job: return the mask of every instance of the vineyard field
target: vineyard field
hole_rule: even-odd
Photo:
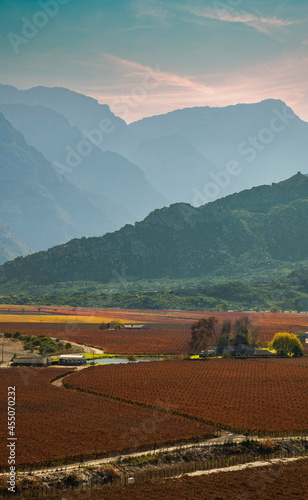
[[[180,328],[176,328],[133,330],[99,330],[98,325],[88,324],[41,323],[2,323],[0,326],[3,332],[9,332],[13,333],[17,331],[24,335],[45,335],[59,338],[63,340],[87,345],[95,348],[102,349],[107,353],[126,355],[127,354],[145,354],[152,355],[175,354],[188,351],[188,345],[190,338],[189,330]]]
[[[144,404],[156,406],[159,400],[168,401],[172,411],[191,416],[236,432],[279,434],[290,433],[300,433],[308,431],[307,417],[308,411],[308,358],[298,359],[271,359],[267,360],[257,359],[214,359],[206,361],[186,361],[178,360],[104,367],[92,367],[87,370],[75,373],[66,378],[64,383],[67,387],[76,388]]]
[[[35,466],[46,465],[56,461],[77,461],[88,458],[114,455],[135,450],[152,449],[162,444],[189,441],[213,436],[216,431],[213,427],[177,416],[92,395],[69,390],[52,385],[49,381],[68,373],[69,369],[55,368],[2,368],[1,372],[0,399],[0,444],[2,450],[6,450],[8,431],[7,420],[8,386],[16,386],[16,432],[17,440],[16,463],[18,467],[29,465]],[[7,455],[1,452],[0,467],[7,467]],[[168,409],[168,400],[160,404]]]
[[[17,331],[23,334],[46,335],[64,340],[102,349],[107,353],[124,355],[129,354],[161,355],[185,353],[189,352],[190,327],[193,322],[203,317],[207,317],[214,314],[219,319],[219,327],[227,319],[234,321],[237,317],[247,316],[247,313],[231,313],[217,312],[213,313],[176,311],[127,311],[102,309],[93,311],[89,310],[74,311],[64,308],[57,310],[53,316],[49,308],[37,314],[26,315],[32,322],[25,322],[23,313],[14,311],[14,321],[10,321],[10,311],[2,309],[0,313],[0,331],[13,333]],[[254,326],[260,334],[261,341],[266,342],[272,340],[275,333],[284,331],[294,333],[308,330],[308,316],[299,314],[250,313],[249,316]],[[99,323],[111,318],[125,320],[131,323],[140,322],[146,325],[148,329],[136,330],[123,330],[111,331],[99,329]]]

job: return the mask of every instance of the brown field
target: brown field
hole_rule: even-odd
[[[54,316],[50,316],[51,308],[45,309],[49,316],[42,316],[43,311],[36,315],[31,316],[31,323],[26,323],[22,320],[23,314],[15,315],[14,322],[10,322],[8,312],[3,306],[0,312],[0,331],[5,332],[12,332],[18,331],[24,334],[43,334],[105,350],[106,353],[123,354],[173,354],[189,352],[190,325],[199,318],[206,317],[214,314],[218,319],[220,324],[227,319],[234,320],[241,316],[247,316],[247,313],[226,313],[220,312],[210,313],[186,311],[136,311],[97,309],[85,309],[74,311],[67,308],[57,308]],[[297,314],[250,313],[250,317],[260,334],[261,340],[265,342],[271,341],[275,333],[283,331],[294,333],[308,330],[308,315]],[[130,330],[108,331],[99,329],[99,322],[104,321],[105,317],[145,323],[149,326],[150,330]],[[91,323],[86,323],[87,319],[92,314]]]
[[[126,365],[93,367],[71,375],[64,380],[65,387],[82,389],[132,402],[143,403],[147,405],[159,406],[158,401],[168,401],[171,410],[175,413],[199,418],[206,422],[239,432],[276,434],[291,433],[300,433],[308,431],[307,415],[308,411],[308,358],[298,359],[271,359],[267,360],[257,359],[213,359],[206,361],[183,361],[177,360]]]
[[[188,351],[188,345],[190,337],[189,330],[175,327],[162,329],[136,330],[99,330],[98,325],[88,324],[38,323],[1,323],[0,327],[3,332],[9,332],[13,333],[17,331],[25,335],[46,335],[68,341],[83,344],[103,350],[107,353],[120,354],[160,354],[175,354]]]
[[[69,369],[61,368],[2,368],[0,372],[1,381],[0,390],[0,445],[2,450],[7,450],[8,428],[7,424],[8,406],[8,386],[16,386],[16,432],[17,442],[16,461],[18,468],[27,465],[37,466],[57,461],[63,462],[119,454],[133,450],[152,449],[166,443],[189,441],[214,435],[215,430],[210,426],[177,416],[92,395],[69,390],[51,385],[50,381],[63,374],[68,373]],[[0,467],[7,467],[7,453],[3,452],[0,459]],[[160,401],[160,406],[168,408],[168,401]]]

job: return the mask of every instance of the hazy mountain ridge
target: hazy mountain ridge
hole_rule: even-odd
[[[172,203],[179,202],[191,202],[192,195],[196,187],[204,184],[208,172],[216,169],[214,165],[191,144],[190,140],[177,134],[173,134],[157,138],[148,139],[141,142],[133,154],[128,156],[144,170],[149,180],[156,189],[161,191]]]
[[[252,188],[257,185],[278,182],[293,175],[298,171],[306,172],[308,163],[308,123],[303,121],[281,100],[268,99],[259,103],[251,104],[241,104],[218,108],[204,107],[186,108],[165,114],[142,119],[129,125],[137,143],[135,150],[127,155],[143,168],[150,156],[153,171],[160,166],[161,158],[153,156],[153,143],[161,145],[169,138],[176,136],[190,142],[192,148],[204,158],[204,175],[198,178],[193,186],[182,184],[186,201],[198,205],[232,193]],[[178,166],[188,177],[191,166],[191,160],[179,159]],[[228,175],[228,166],[231,162],[237,162],[236,175]],[[169,160],[173,170],[176,162],[174,152],[170,149]],[[169,175],[167,151],[163,160],[166,167],[165,177]],[[215,182],[216,192],[212,190],[209,195],[207,188]],[[225,173],[217,181],[217,173]],[[176,197],[176,189],[171,194]]]
[[[37,87],[22,91],[10,86],[0,85],[0,109],[25,136],[32,149],[11,127],[9,145],[4,142],[8,129],[3,125],[0,131],[0,175],[3,180],[1,187],[0,217],[8,223],[16,237],[37,251],[82,236],[100,235],[142,218],[154,209],[142,223],[126,227],[120,235],[111,236],[110,247],[116,244],[109,271],[93,269],[93,279],[109,279],[111,272],[118,273],[126,265],[130,276],[157,276],[160,262],[165,276],[189,276],[198,273],[224,272],[223,255],[229,267],[233,261],[234,270],[240,270],[237,251],[228,235],[235,231],[246,252],[242,252],[243,265],[248,268],[252,262],[302,258],[302,252],[293,248],[288,236],[297,231],[292,227],[284,237],[286,217],[305,232],[302,220],[295,220],[299,213],[305,219],[306,207],[305,182],[296,177],[286,182],[286,189],[282,183],[249,190],[252,186],[271,183],[294,174],[299,170],[306,172],[308,163],[308,124],[299,119],[282,101],[271,99],[254,104],[242,104],[220,108],[201,107],[184,109],[142,120],[129,125],[112,113],[107,105],[101,105],[94,99],[64,88]],[[201,205],[222,195],[226,197],[197,210],[183,202],[166,209],[154,210],[172,200]],[[98,148],[90,144],[91,152],[79,153],[85,146],[85,133],[102,140]],[[238,164],[237,174],[228,174],[230,161]],[[55,171],[38,150],[50,161],[57,162],[62,173]],[[275,234],[277,246],[285,248],[285,254],[269,241]],[[173,261],[170,248],[178,248],[177,261]],[[198,235],[193,248],[186,240],[194,237]],[[208,187],[214,185],[215,195],[208,196]],[[108,263],[110,255],[107,250],[102,255]],[[150,231],[158,234],[158,245]],[[237,196],[225,196],[243,189]],[[192,231],[201,228],[203,236]],[[217,244],[212,246],[211,231]],[[167,245],[163,251],[162,237]],[[146,177],[156,186],[154,190]],[[182,242],[177,233],[182,231]]]
[[[69,240],[73,237],[97,234],[101,235],[117,226],[121,227],[126,219],[126,211],[97,195],[90,195],[74,186],[65,179],[59,180],[52,166],[41,153],[26,143],[22,135],[12,127],[0,112],[0,216],[9,226],[18,239],[28,247],[37,250],[44,249]]]
[[[103,151],[85,138],[77,127],[72,127],[64,116],[47,107],[38,105],[10,104],[0,106],[0,110],[15,128],[24,135],[27,142],[41,152],[55,166],[55,170],[79,188],[105,197],[115,204],[120,204],[127,210],[126,221],[132,223],[136,220],[141,220],[154,209],[163,206],[168,203],[163,196],[159,193],[148,183],[142,170],[119,154],[108,151]]]
[[[242,207],[233,209],[225,205],[226,199],[197,208],[182,204],[175,204],[168,208],[154,211],[143,221],[132,226],[128,225],[116,232],[97,238],[83,238],[28,257],[18,259],[1,267],[1,283],[17,280],[48,284],[60,281],[89,280],[101,282],[107,282],[113,279],[116,272],[124,280],[132,279],[179,278],[221,275],[227,280],[237,275],[244,276],[248,273],[256,274],[303,264],[308,258],[308,228],[306,223],[308,215],[308,177],[299,173],[290,179],[274,186],[263,186],[246,193],[248,207],[250,192],[256,203],[256,195],[262,200],[265,195],[269,197],[269,188],[274,194],[278,190],[293,190],[292,201],[283,202],[280,196],[278,203],[263,212],[245,210],[242,193],[233,195],[233,205]],[[231,203],[232,196],[227,203]]]
[[[11,231],[7,224],[5,224],[0,218],[0,265],[7,261],[12,260],[19,256],[24,256],[31,252],[24,244],[19,241]]]
[[[83,129],[90,133],[93,129],[100,129],[100,124],[104,131],[103,146],[105,150],[114,150],[114,144],[116,144],[116,150],[120,153],[128,147],[132,139],[132,135],[125,121],[113,114],[110,110],[109,106],[105,104],[99,104],[97,100],[93,98],[62,87],[55,87],[53,88],[41,86],[35,87],[25,90],[20,90],[12,86],[4,85],[0,85],[0,104],[10,104],[41,105],[51,109],[67,118],[71,126],[79,128],[82,133]]]

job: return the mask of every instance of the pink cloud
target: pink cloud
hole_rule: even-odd
[[[109,58],[121,71],[125,71],[130,81],[110,90],[106,88],[104,92],[94,92],[99,101],[109,104],[114,111],[121,116],[119,102],[125,105],[126,113],[122,116],[128,123],[145,117],[168,112],[179,108],[199,106],[226,106],[240,103],[249,103],[271,98],[280,99],[284,101],[303,119],[308,121],[308,91],[306,83],[308,76],[308,57],[299,53],[296,57],[282,58],[274,63],[264,63],[257,66],[248,67],[241,73],[226,73],[207,75],[199,78],[180,75],[158,69],[154,70],[136,62],[124,60],[108,54]],[[143,78],[150,74],[157,76],[156,85],[149,91],[135,93],[134,89],[142,87]]]
[[[226,6],[225,9],[209,7],[192,7],[190,4],[185,6],[179,6],[178,8],[194,16],[199,19],[202,18],[232,23],[241,23],[254,28],[260,32],[267,34],[269,34],[270,30],[274,28],[282,28],[294,24],[294,21],[285,20],[274,17],[270,17],[258,16],[258,15],[245,12],[236,12],[232,7]]]
[[[126,76],[131,78],[135,77],[139,77],[143,78],[147,76],[151,76],[155,79],[156,78],[160,86],[177,87],[182,87],[197,91],[211,92],[213,90],[203,83],[197,82],[194,78],[164,71],[158,66],[154,69],[143,65],[133,61],[122,59],[111,54],[103,54],[108,60],[112,62],[121,70],[127,70]],[[143,82],[136,82],[138,84]]]

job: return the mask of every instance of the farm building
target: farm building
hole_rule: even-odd
[[[232,355],[233,356],[253,356],[255,351],[255,349],[247,345],[243,344],[239,344],[239,345],[225,347],[224,353],[227,353]]]
[[[14,358],[12,362],[12,366],[38,366],[36,367],[49,366],[51,363],[51,358],[47,357],[17,357],[19,358]]]
[[[308,332],[305,332],[304,337],[305,343],[308,343]]]
[[[274,354],[268,350],[264,349],[256,349],[254,353],[254,356],[261,357],[274,357]]]
[[[86,363],[86,358],[82,355],[60,355],[59,358],[59,364],[62,365],[71,366],[75,366],[82,365]]]
[[[270,351],[263,349],[256,349],[244,344],[240,344],[235,346],[229,346],[225,348],[221,347],[213,347],[207,350],[205,355],[214,357],[217,356],[221,356],[224,354],[229,354],[236,357],[270,357],[275,356]],[[204,357],[204,350],[200,354],[200,358]]]
[[[138,329],[138,330],[146,328],[145,325],[141,324],[124,324],[124,328],[127,329]]]

